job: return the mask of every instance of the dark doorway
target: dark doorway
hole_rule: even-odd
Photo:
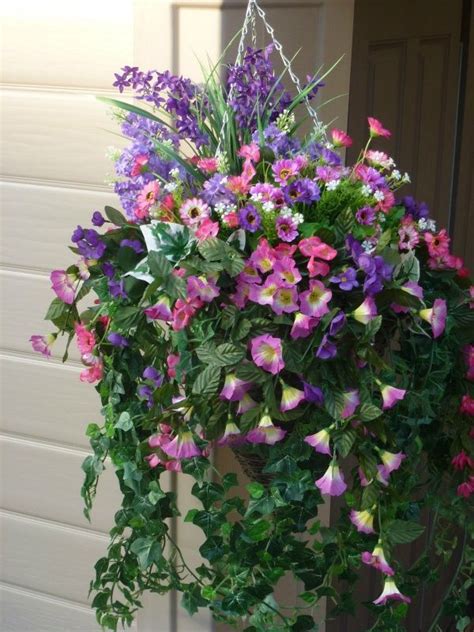
[[[474,71],[472,59],[469,67],[469,32],[472,28],[471,0],[355,0],[355,12],[348,130],[354,138],[354,147],[362,147],[367,134],[366,117],[371,115],[380,119],[393,133],[392,140],[379,143],[379,147],[394,157],[400,170],[410,174],[413,183],[402,190],[429,204],[434,219],[457,235],[458,253],[474,264],[473,249],[456,228],[462,224],[472,230],[474,222],[467,221],[474,213],[471,182],[473,174],[472,145],[463,149],[463,139],[472,134],[473,120],[472,104],[469,100],[469,77]],[[349,159],[357,158],[349,153]]]

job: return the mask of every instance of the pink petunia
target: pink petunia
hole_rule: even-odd
[[[351,389],[353,390],[345,391],[343,394],[344,407],[341,413],[341,417],[344,419],[349,417],[353,415],[360,403],[359,391],[356,389]]]
[[[281,371],[285,366],[285,365],[282,355],[282,343],[280,338],[277,338],[267,334],[264,334],[254,338],[250,342],[252,359],[256,365],[269,372],[275,375]]]
[[[271,247],[266,239],[261,238],[256,248],[250,257],[249,262],[254,266],[262,273],[267,273],[271,271],[276,260],[273,248]]]
[[[176,372],[176,368],[180,361],[180,358],[179,354],[169,354],[167,357],[167,373],[169,378],[171,379],[175,378],[177,374]]]
[[[213,281],[203,276],[198,276],[190,275],[187,279],[187,295],[189,299],[198,299],[206,303],[212,302],[220,293],[219,289]]]
[[[332,496],[340,496],[346,491],[347,487],[342,474],[340,471],[339,466],[333,460],[324,475],[314,483],[318,487],[322,494],[326,494]]]
[[[240,401],[248,390],[252,387],[252,383],[240,379],[233,373],[226,374],[224,385],[220,394],[220,398],[230,401]]]
[[[447,304],[445,300],[437,298],[434,302],[432,308],[424,309],[419,312],[420,317],[431,325],[434,339],[438,338],[445,330],[447,315]]]
[[[305,291],[300,294],[300,311],[306,315],[315,318],[320,318],[329,312],[328,304],[332,297],[332,292],[321,283],[323,282],[311,280],[309,284],[309,290]]]
[[[298,302],[298,294],[296,288],[283,287],[278,288],[273,297],[272,308],[275,313],[279,315],[286,313],[292,313],[298,311],[299,307]]]
[[[376,605],[385,605],[391,600],[395,601],[399,601],[407,603],[411,602],[410,598],[402,594],[397,587],[394,581],[391,577],[386,577],[384,584],[383,592],[381,594],[377,599],[372,602]]]
[[[360,532],[368,534],[371,534],[375,532],[373,527],[374,515],[373,511],[365,510],[359,511],[352,509],[349,516],[351,521],[357,529]]]
[[[462,413],[470,416],[474,416],[474,398],[470,397],[470,395],[469,394],[465,394],[462,398],[461,402],[460,411]]]
[[[295,314],[294,321],[290,333],[291,339],[296,339],[308,337],[319,323],[319,319],[313,318],[299,312]]]
[[[330,448],[330,434],[326,428],[316,433],[305,437],[304,441],[312,447],[318,452],[326,455],[333,456]]]
[[[201,456],[201,451],[194,442],[193,434],[189,431],[182,431],[171,441],[161,447],[162,451],[169,456],[176,459],[185,459]]]
[[[218,446],[233,445],[237,445],[243,443],[245,439],[237,425],[232,420],[228,420],[225,427],[224,433],[218,441]]]
[[[309,257],[316,257],[328,261],[334,259],[337,255],[337,250],[325,243],[317,236],[312,236],[314,237],[305,238],[300,241],[298,245],[298,248],[303,255]]]
[[[363,563],[373,567],[388,576],[392,576],[395,574],[393,569],[386,560],[384,551],[383,546],[380,539],[371,553],[366,551],[361,554],[361,560]]]
[[[219,231],[219,226],[218,222],[214,222],[208,218],[205,218],[201,223],[196,231],[196,235],[199,241],[201,242],[212,237],[216,237]]]
[[[165,295],[158,300],[156,304],[145,309],[144,312],[148,320],[161,320],[169,323],[172,319],[172,315],[170,299]]]
[[[373,117],[368,117],[369,128],[370,132],[370,136],[374,138],[377,137],[383,137],[388,138],[392,135],[390,131],[383,127],[382,123],[377,119]]]
[[[397,402],[403,400],[406,394],[406,390],[397,388],[386,384],[379,383],[380,388],[383,401],[383,409],[386,410],[391,408],[396,405]]]
[[[385,471],[388,475],[399,469],[403,460],[405,459],[406,455],[401,452],[395,453],[390,452],[385,450],[380,450],[379,452],[383,465]]]
[[[314,257],[310,257],[307,266],[309,277],[312,278],[319,276],[323,277],[328,275],[330,271],[330,267],[327,263],[318,260]]]
[[[269,415],[265,414],[261,419],[257,427],[249,431],[246,438],[248,442],[255,444],[262,444],[273,445],[283,439],[287,432],[281,428],[274,425]]]
[[[262,285],[251,284],[248,295],[250,300],[261,305],[273,305],[275,295],[280,286],[275,279],[274,275],[270,275],[265,281],[266,282]]]
[[[305,400],[305,396],[303,391],[294,387],[290,386],[283,382],[282,387],[282,394],[280,408],[280,412],[286,412],[295,408],[299,406],[299,404]]]
[[[51,348],[57,338],[57,334],[49,334],[45,336],[41,335],[31,335],[30,340],[31,344],[34,351],[40,353],[46,357],[51,357]]]
[[[50,273],[50,278],[52,285],[51,287],[61,301],[67,304],[71,304],[74,302],[75,292],[77,287],[78,277],[74,274],[70,274],[63,270],[55,270]]]
[[[460,484],[457,488],[457,495],[461,497],[468,498],[474,493],[474,476],[470,476],[468,480]]]
[[[377,316],[377,310],[375,302],[373,298],[369,296],[363,302],[352,314],[353,318],[362,324],[366,325]]]
[[[283,287],[292,287],[301,281],[301,275],[295,262],[291,257],[284,257],[274,263],[273,272]]]
[[[459,453],[452,458],[451,463],[454,469],[462,471],[463,469],[467,467],[474,470],[474,461],[463,449]]]

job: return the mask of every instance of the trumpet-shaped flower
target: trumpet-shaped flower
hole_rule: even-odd
[[[250,342],[251,352],[252,358],[255,364],[265,370],[275,375],[281,371],[285,365],[282,355],[282,343],[280,338],[277,338],[267,334],[264,334],[254,338]]]
[[[172,319],[171,303],[169,298],[167,296],[163,296],[158,300],[156,304],[145,309],[144,312],[148,320],[162,320],[169,323]]]
[[[316,319],[299,312],[295,314],[295,318],[290,333],[291,338],[295,339],[308,337],[312,332],[319,322],[319,319]]]
[[[230,401],[240,401],[252,385],[251,383],[240,379],[234,373],[230,373],[226,375],[224,385],[222,390],[220,394],[220,398]]]
[[[350,513],[350,519],[359,532],[370,534],[375,532],[373,527],[374,515],[373,510],[365,510],[359,511],[352,509]]]
[[[272,308],[275,313],[279,315],[286,313],[292,313],[298,311],[298,294],[296,288],[292,287],[279,287],[273,296]]]
[[[371,553],[366,551],[361,554],[361,559],[363,563],[373,567],[386,575],[390,576],[394,576],[394,571],[391,567],[387,561],[385,557],[383,546],[380,539]]]
[[[243,414],[248,411],[256,407],[257,403],[253,399],[248,393],[244,393],[244,394],[240,400],[237,409],[237,414]]]
[[[331,340],[326,333],[323,337],[321,342],[315,354],[319,359],[325,360],[329,360],[335,358],[337,354],[337,347],[335,343]]]
[[[219,440],[217,445],[234,445],[242,442],[245,440],[242,436],[241,432],[237,425],[232,420],[228,420],[226,424],[225,429],[223,436]]]
[[[34,351],[40,353],[46,357],[51,357],[51,348],[57,338],[57,334],[49,334],[45,336],[39,335],[31,335],[30,340],[31,344]]]
[[[379,452],[383,465],[385,472],[388,474],[398,469],[406,456],[401,452],[397,453],[393,453],[384,450]]]
[[[67,304],[71,304],[74,302],[75,292],[77,285],[78,277],[74,274],[70,274],[63,270],[55,270],[51,272],[50,278],[52,285],[51,287],[61,301]]]
[[[251,255],[248,261],[262,273],[267,273],[271,271],[276,260],[274,252],[267,240],[261,238],[257,247]]]
[[[341,413],[341,417],[344,419],[353,415],[360,402],[359,392],[356,388],[343,393],[344,408]]]
[[[399,401],[403,400],[406,394],[406,390],[397,388],[389,385],[380,383],[379,385],[383,401],[383,408],[384,410],[392,408]]]
[[[332,456],[330,445],[330,433],[325,429],[324,429],[314,434],[305,437],[304,441],[312,447],[318,452],[326,455]]]
[[[281,286],[292,288],[302,279],[301,274],[294,261],[291,257],[284,257],[275,262],[273,269],[274,274]]]
[[[265,281],[263,285],[251,284],[249,291],[249,299],[252,301],[261,305],[272,305],[274,300],[275,295],[280,286],[275,279],[275,275],[270,275]]]
[[[315,318],[320,318],[329,312],[328,304],[332,297],[332,293],[331,290],[327,289],[321,281],[317,281],[311,280],[309,286],[309,290],[305,291],[300,294],[300,309],[303,314]]]
[[[214,282],[203,276],[196,277],[198,276],[190,275],[187,280],[187,294],[189,298],[194,299],[198,298],[204,302],[208,303],[210,302],[219,295],[219,289]]]
[[[383,592],[381,594],[377,599],[372,602],[376,605],[386,605],[388,601],[392,600],[405,602],[406,603],[410,603],[411,599],[400,592],[396,585],[394,581],[391,577],[386,577],[384,584]]]
[[[174,439],[165,445],[161,446],[162,451],[169,456],[176,459],[185,459],[201,456],[201,451],[195,443],[192,432],[188,431],[182,431]]]
[[[435,299],[432,308],[424,309],[419,312],[420,317],[431,325],[434,338],[438,338],[444,331],[446,323],[447,313],[447,305],[445,299]]]
[[[318,387],[304,381],[303,382],[304,392],[306,401],[315,405],[320,406],[324,405],[324,395],[322,390]]]
[[[375,302],[372,297],[368,296],[358,308],[351,313],[354,319],[363,324],[366,325],[377,316],[377,310]]]
[[[294,387],[290,386],[285,383],[282,383],[282,395],[281,399],[280,410],[283,412],[296,408],[301,402],[305,400],[305,396],[303,391]]]
[[[339,496],[343,494],[347,488],[345,481],[337,463],[333,461],[330,465],[325,473],[322,477],[315,481],[315,485],[318,487],[322,494],[327,494],[331,496]]]
[[[254,444],[264,444],[273,445],[283,439],[287,432],[281,428],[274,425],[269,415],[268,414],[264,414],[257,427],[249,431],[247,435],[247,441]]]

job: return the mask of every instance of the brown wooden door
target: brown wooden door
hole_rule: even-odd
[[[367,137],[366,116],[376,116],[393,132],[392,139],[377,144],[394,157],[400,170],[409,172],[413,183],[403,190],[428,203],[434,218],[447,227],[450,221],[459,90],[463,0],[355,0],[354,30],[349,115],[349,129],[354,138],[353,153],[349,152],[349,158],[356,159],[356,153]]]
[[[470,213],[472,161],[472,149],[463,140],[472,128],[472,115],[463,106],[469,93],[462,84],[473,72],[462,72],[462,59],[467,60],[465,34],[469,32],[470,0],[355,0],[354,29],[348,128],[355,141],[347,159],[354,161],[367,138],[367,115],[379,118],[392,132],[392,139],[378,140],[376,146],[393,156],[401,173],[408,171],[413,183],[402,190],[401,195],[410,194],[429,205],[433,216],[440,224],[458,232],[456,241],[460,249],[459,254],[472,258],[472,249],[460,226],[473,226],[474,218]],[[429,586],[412,605],[404,624],[408,632],[427,632],[443,598],[456,564],[454,560],[436,587]],[[374,620],[367,609],[361,605],[354,616],[345,616],[327,624],[327,632],[363,632],[370,629]],[[362,568],[356,591],[356,603],[372,600],[378,596],[382,585],[380,574],[372,569]],[[409,568],[420,554],[425,536],[410,546],[398,547],[397,556],[405,568]],[[332,503],[332,521],[337,520],[340,504]],[[463,169],[458,169],[459,146],[464,153]],[[430,516],[425,516],[426,538],[430,531]],[[449,622],[441,622],[443,630],[452,629]]]

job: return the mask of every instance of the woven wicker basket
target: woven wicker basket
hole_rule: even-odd
[[[253,481],[255,481],[268,488],[273,478],[271,474],[263,473],[266,462],[261,456],[244,451],[238,448],[233,448],[234,455],[241,466],[245,474]]]

